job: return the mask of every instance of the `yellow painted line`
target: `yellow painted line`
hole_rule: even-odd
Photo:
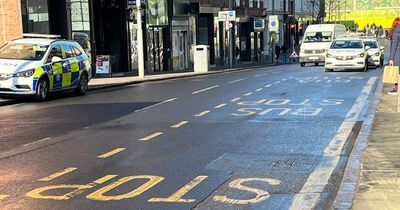
[[[119,175],[107,175],[94,181],[93,182],[93,183],[98,184],[102,184],[118,176]]]
[[[49,176],[38,180],[39,181],[45,182],[50,181],[62,176],[71,172],[75,171],[78,168],[72,167],[68,167],[70,168],[67,168],[61,171],[55,173]]]
[[[253,94],[254,93],[251,92],[244,94],[244,96],[249,96]]]
[[[178,123],[170,127],[173,128],[178,128],[188,123],[188,121],[182,121]]]
[[[101,158],[107,158],[112,156],[125,150],[127,148],[119,148],[115,149],[111,151],[98,156],[96,157]]]
[[[227,105],[228,104],[224,103],[219,105],[218,105],[213,108],[219,109]]]
[[[235,102],[240,100],[241,98],[242,97],[238,97],[236,98],[231,100],[231,102]]]
[[[152,202],[158,202],[177,203],[190,203],[195,201],[195,199],[183,199],[182,197],[188,193],[188,192],[194,188],[203,181],[209,177],[207,176],[198,176],[193,180],[173,194],[167,198],[152,198],[147,201]]]
[[[263,90],[263,88],[260,88],[255,91],[258,92],[259,92]]]
[[[204,111],[195,115],[197,117],[201,117],[211,112],[208,110],[206,111]]]
[[[141,141],[147,141],[157,137],[163,134],[163,132],[157,132],[155,133],[150,135],[146,137],[139,139]]]
[[[9,195],[0,195],[0,201],[1,201],[9,197]]]

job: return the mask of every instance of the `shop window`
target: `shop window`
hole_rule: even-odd
[[[49,32],[49,21],[48,8],[48,4],[47,0],[21,0],[21,8],[23,23],[23,29],[24,33],[35,33],[48,34]]]

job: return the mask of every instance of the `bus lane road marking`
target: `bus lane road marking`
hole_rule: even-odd
[[[188,121],[182,121],[176,124],[171,126],[171,128],[178,128],[188,123]]]
[[[219,85],[214,85],[216,86],[213,86],[206,88],[196,91],[192,92],[193,95],[204,92],[210,90],[214,89],[219,87]]]
[[[37,181],[46,182],[50,181],[67,174],[76,170],[78,168],[72,167],[68,167],[70,168],[67,168],[63,170],[52,174],[52,175],[39,179],[39,180]]]
[[[321,196],[333,173],[340,160],[340,156],[348,137],[350,134],[357,121],[359,121],[360,115],[368,105],[367,101],[377,80],[377,77],[371,77],[363,89],[360,95],[355,102],[343,121],[336,134],[331,140],[329,145],[325,149],[322,159],[317,167],[310,175],[300,191],[295,196],[290,209],[314,209],[321,197]]]
[[[119,153],[125,150],[127,148],[118,148],[116,149],[115,149],[111,151],[98,156],[96,157],[104,159],[110,157]]]
[[[148,141],[159,136],[163,134],[163,132],[157,132],[155,133],[150,135],[143,138],[139,139],[139,141]]]

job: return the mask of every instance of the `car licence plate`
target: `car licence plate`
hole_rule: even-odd
[[[309,57],[310,60],[318,60],[318,57]]]

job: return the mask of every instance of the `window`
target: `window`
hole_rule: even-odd
[[[67,44],[63,44],[63,48],[65,53],[65,57],[68,59],[69,58],[74,57],[74,53],[71,47],[69,47],[71,46]]]
[[[378,48],[378,45],[376,41],[364,41],[365,46],[369,46],[370,48],[374,49]]]
[[[49,22],[48,5],[47,0],[22,0],[21,3],[22,22],[23,26],[23,32],[26,33],[40,33],[47,34],[50,32],[49,27]]]
[[[354,40],[337,40],[332,44],[331,49],[362,49],[363,47],[362,41]]]
[[[47,59],[47,63],[51,63],[52,58],[56,56],[62,58],[63,58],[61,47],[60,45],[55,45],[57,46],[54,46],[51,50]]]
[[[78,48],[74,46],[71,46],[76,56],[79,56],[83,54],[82,51]]]
[[[332,32],[309,32],[305,34],[304,42],[306,43],[315,42],[331,42],[332,40]]]

